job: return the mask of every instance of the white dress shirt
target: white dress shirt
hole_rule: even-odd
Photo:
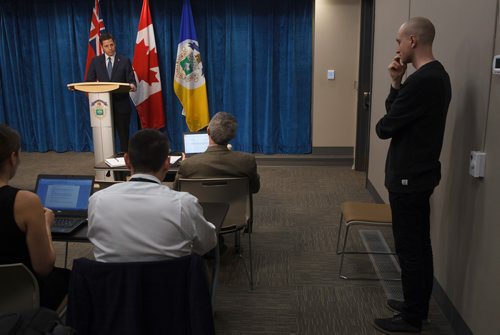
[[[89,222],[88,231],[88,237],[94,247],[94,254],[97,261],[116,262],[155,261],[184,256],[193,252],[202,255],[215,247],[217,242],[216,227],[203,217],[203,210],[196,198],[188,193],[173,191],[169,187],[162,185],[156,177],[145,174],[134,174],[132,178],[143,178],[149,181],[131,181],[114,185],[97,192],[90,197],[88,215]]]

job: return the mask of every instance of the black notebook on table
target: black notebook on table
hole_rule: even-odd
[[[55,215],[55,221],[52,227],[52,233],[57,233],[68,234],[72,232],[87,221],[87,213],[89,198],[93,190],[94,176],[78,175],[50,175],[40,174],[37,179],[35,193],[39,196],[44,207],[51,209]]]

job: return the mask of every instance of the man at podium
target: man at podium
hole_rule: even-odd
[[[116,54],[116,45],[113,36],[108,33],[103,33],[100,38],[100,43],[103,48],[104,54],[94,57],[90,63],[86,81],[91,82],[99,81],[102,82],[121,82],[129,83],[132,91],[136,91],[136,83],[130,59],[122,55]],[[120,147],[120,152],[127,152],[128,147],[131,107],[128,93],[112,93],[113,119],[113,126],[119,137]]]

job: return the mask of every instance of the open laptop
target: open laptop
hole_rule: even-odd
[[[93,190],[94,176],[80,175],[48,175],[42,174],[38,175],[35,192],[39,196],[44,207],[51,209],[55,215],[55,221],[52,227],[52,233],[57,233],[68,234],[72,232],[87,221],[87,213],[89,198]]]
[[[191,155],[205,152],[208,147],[209,143],[209,138],[208,133],[204,132],[198,132],[194,133],[183,133],[184,148],[184,152],[187,157]]]

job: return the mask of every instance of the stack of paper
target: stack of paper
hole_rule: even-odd
[[[178,160],[181,159],[181,156],[170,156],[170,164],[173,165],[176,163],[177,163]]]
[[[125,162],[124,157],[118,157],[116,158],[109,158],[105,160],[105,163],[110,167],[124,167],[126,166]]]

